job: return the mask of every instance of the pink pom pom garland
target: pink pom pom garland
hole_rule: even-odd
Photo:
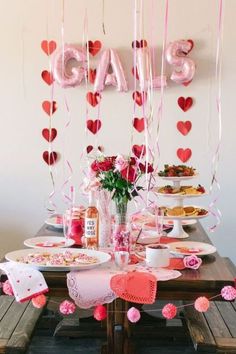
[[[106,319],[107,315],[107,311],[106,307],[102,305],[98,305],[94,310],[94,314],[93,314],[95,319],[98,321],[102,321],[102,320]]]
[[[40,294],[42,295],[37,295],[39,296],[35,297],[31,300],[34,307],[37,308],[41,308],[45,306],[47,301],[46,296],[44,294]]]
[[[72,302],[67,300],[65,300],[60,304],[59,308],[60,312],[65,315],[69,315],[74,313],[76,309],[76,305]]]
[[[131,307],[127,312],[127,317],[130,322],[135,323],[139,321],[141,317],[140,312],[139,310],[134,307]]]
[[[232,301],[236,299],[236,289],[234,287],[230,286],[227,286],[223,287],[221,291],[221,295],[225,300]]]
[[[4,293],[4,294],[9,295],[9,296],[14,295],[12,287],[9,281],[10,280],[6,280],[3,284],[2,288]]]
[[[167,319],[172,319],[176,316],[177,312],[177,307],[174,305],[170,303],[169,303],[165,305],[162,310],[162,315]]]
[[[205,297],[198,297],[195,301],[194,306],[197,311],[202,312],[206,312],[208,309],[210,305],[209,300]]]

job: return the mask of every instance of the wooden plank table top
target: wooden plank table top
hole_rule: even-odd
[[[158,299],[185,300],[194,300],[196,297],[204,295],[210,297],[219,294],[224,285],[234,285],[234,279],[230,271],[227,267],[221,256],[217,253],[203,257],[203,265],[197,270],[186,269],[180,272],[183,274],[179,278],[167,281],[158,282]],[[66,283],[66,272],[44,272],[44,275],[50,289],[50,294],[57,296],[64,296],[68,293]],[[190,237],[185,240],[189,241],[196,241],[210,243],[211,242],[200,222],[188,229]],[[45,235],[50,236],[63,236],[62,230],[45,225],[38,231],[37,236]]]

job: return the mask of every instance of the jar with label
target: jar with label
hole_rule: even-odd
[[[85,208],[83,207],[73,207],[73,208],[66,210],[65,214],[63,216],[63,225],[64,235],[66,238],[70,238],[74,240],[75,241],[75,245],[80,246],[82,246],[82,237],[84,234],[84,224]]]
[[[99,214],[98,210],[96,206],[95,192],[91,191],[89,195],[89,205],[85,212],[85,242],[86,248],[98,249],[99,228]]]

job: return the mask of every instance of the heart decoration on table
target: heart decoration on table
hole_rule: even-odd
[[[133,76],[136,75],[136,79],[139,80],[139,77],[137,68],[137,66],[135,71],[134,67],[132,67],[132,74]]]
[[[41,47],[45,54],[49,56],[50,55],[54,52],[57,46],[56,42],[53,40],[49,41],[47,40],[43,40],[41,43]]]
[[[49,142],[51,142],[56,138],[57,134],[57,130],[54,128],[51,129],[51,130],[47,128],[46,128],[42,130],[42,136]]]
[[[110,286],[114,293],[119,297],[127,301],[136,303],[145,304],[151,304],[155,302],[156,297],[157,285],[157,281],[156,277],[152,274],[144,272],[134,271],[136,272],[130,272],[126,274],[119,274],[112,277],[110,281]]]
[[[139,158],[145,156],[146,152],[146,146],[144,145],[134,145],[133,144],[132,151],[137,158]]]
[[[147,93],[145,92],[134,91],[132,95],[133,99],[136,103],[137,104],[140,106],[142,106],[145,101],[146,101],[147,97]]]
[[[138,117],[134,118],[133,123],[134,128],[139,132],[140,132],[140,133],[144,131],[145,127],[145,119],[143,118],[136,118]]]
[[[185,135],[184,136],[188,134],[192,127],[192,123],[189,121],[178,121],[177,124],[177,128],[181,134]]]
[[[148,46],[146,45],[148,45],[146,40],[144,39],[143,39],[139,41],[137,40],[133,41],[132,44],[132,48],[144,48]]]
[[[102,45],[101,41],[97,40],[94,41],[94,42],[90,40],[88,41],[89,53],[93,56],[95,56],[100,50],[102,46]]]
[[[185,112],[186,112],[192,107],[193,103],[193,99],[190,97],[185,98],[181,96],[181,97],[178,98],[178,104],[181,109]]]
[[[100,102],[101,98],[101,97],[100,93],[96,92],[94,93],[92,92],[88,92],[86,96],[87,101],[90,105],[94,107]]]
[[[45,83],[46,83],[50,86],[53,82],[54,81],[52,73],[51,74],[48,70],[44,70],[43,72],[42,70],[41,76]]]
[[[102,124],[101,120],[97,119],[95,120],[87,120],[87,128],[91,133],[96,134],[100,129]]]
[[[192,152],[190,148],[182,149],[184,148],[179,148],[177,151],[177,155],[180,160],[184,163],[188,161],[191,157],[192,156]]]
[[[94,84],[96,76],[96,69],[91,69],[91,68],[89,69],[88,78],[90,83],[93,84]]]
[[[57,105],[56,101],[51,102],[49,101],[43,101],[42,106],[42,107],[46,114],[47,113],[50,117],[50,114],[54,114],[57,109]]]
[[[43,154],[43,158],[44,160],[48,165],[52,165],[56,163],[57,162],[58,156],[57,152],[53,152],[55,151],[49,153],[48,151],[44,151]]]

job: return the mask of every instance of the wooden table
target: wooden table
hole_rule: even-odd
[[[172,300],[194,300],[199,296],[204,296],[211,297],[219,294],[224,285],[234,285],[234,279],[232,274],[219,254],[215,254],[204,257],[202,265],[198,271],[189,269],[181,271],[182,276],[173,280],[158,282],[157,299],[161,300],[165,299]],[[107,321],[107,353],[124,354],[131,353],[129,340],[130,328],[125,312],[131,305],[121,299],[117,299],[113,303],[108,305],[108,309],[109,315]],[[66,272],[44,272],[44,275],[50,289],[50,294],[54,296],[68,296],[66,281]],[[186,240],[212,243],[200,223],[188,230],[190,237]],[[44,226],[39,231],[37,236],[45,235],[58,236],[60,231]]]

